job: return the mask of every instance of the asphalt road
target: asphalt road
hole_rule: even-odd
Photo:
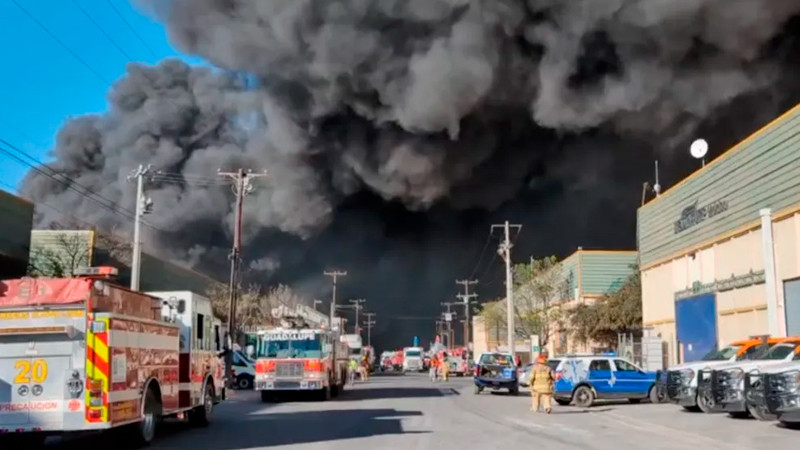
[[[158,441],[150,448],[222,450],[267,448],[347,450],[358,448],[383,449],[484,449],[529,448],[533,445],[550,450],[563,449],[680,449],[695,448],[732,450],[753,449],[796,449],[800,431],[785,429],[774,423],[732,419],[724,415],[707,415],[685,412],[678,406],[622,403],[599,405],[585,410],[555,405],[552,415],[536,414],[529,411],[530,399],[527,394],[513,397],[500,393],[473,394],[469,379],[455,379],[446,383],[432,383],[423,375],[377,376],[348,390],[340,397],[329,402],[308,400],[262,404],[255,392],[239,391],[216,409],[213,423],[206,429],[194,429],[182,423],[167,423],[160,429]],[[84,448],[88,445],[98,447],[97,438],[91,438],[86,442],[67,444],[54,443],[53,448]],[[120,442],[107,442],[98,446],[113,444],[115,448]]]

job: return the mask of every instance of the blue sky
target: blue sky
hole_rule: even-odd
[[[89,113],[97,113],[106,110],[105,96],[109,86],[106,81],[112,82],[122,76],[129,60],[80,9],[85,10],[122,49],[135,61],[151,64],[170,56],[177,57],[194,64],[203,63],[199,59],[185,57],[169,44],[164,27],[140,10],[129,0],[2,0],[0,4],[0,39],[4,60],[0,74],[0,137],[40,161],[47,162],[56,133],[66,118]],[[0,152],[0,189],[14,192],[29,167]],[[20,5],[70,49],[65,48],[14,3]],[[82,64],[70,51],[84,61],[91,69]],[[128,22],[135,32],[121,19],[120,15]]]

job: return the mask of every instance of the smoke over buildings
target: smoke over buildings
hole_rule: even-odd
[[[413,321],[412,317],[433,316],[455,290],[454,278],[470,276],[491,223],[509,218],[525,226],[515,249],[521,257],[568,252],[576,247],[633,247],[635,215],[644,181],[652,178],[652,162],[659,158],[667,183],[681,178],[694,163],[686,156],[691,139],[702,134],[718,153],[800,99],[800,81],[795,76],[800,56],[800,4],[795,0],[283,0],[257,2],[230,0],[140,0],[141,5],[165,23],[171,39],[181,51],[207,59],[216,69],[190,67],[172,59],[151,68],[133,64],[108,94],[108,113],[69,120],[58,134],[53,169],[128,209],[133,209],[135,192],[124,177],[142,162],[181,176],[149,185],[156,211],[146,219],[161,231],[149,233],[147,246],[167,256],[225,273],[233,213],[229,189],[191,181],[242,166],[271,173],[247,200],[245,211],[245,267],[252,280],[292,282],[310,295],[327,296],[323,267],[348,269],[341,294],[368,298],[367,307],[378,312],[378,336],[429,336],[433,321]],[[74,211],[77,216],[103,226],[129,226],[131,222],[47,177],[31,172],[21,188],[30,197]],[[483,296],[497,294],[503,284],[481,266],[476,276],[486,275]],[[43,212],[38,218],[40,226],[61,219]]]

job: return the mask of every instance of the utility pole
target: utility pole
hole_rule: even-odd
[[[373,319],[373,318],[376,314],[377,313],[370,312],[366,312],[365,315],[367,318],[365,324],[367,328],[367,345],[371,347],[371,329],[376,323]]]
[[[354,326],[355,334],[360,335],[360,330],[359,313],[362,308],[362,304],[367,300],[363,299],[351,299],[349,303],[353,303],[355,311],[355,322]]]
[[[233,190],[236,196],[235,207],[235,213],[234,232],[232,248],[230,255],[231,265],[229,291],[228,344],[225,361],[227,370],[228,383],[231,388],[236,384],[233,375],[232,354],[236,333],[236,308],[238,288],[238,277],[241,254],[241,243],[242,217],[244,198],[254,190],[251,178],[263,177],[267,175],[266,171],[256,174],[240,168],[235,172],[226,172],[218,171],[218,175],[230,178],[234,181]]]
[[[456,280],[456,283],[464,286],[464,294],[458,294],[457,297],[462,300],[465,310],[464,333],[464,345],[469,351],[470,337],[470,306],[474,303],[470,300],[477,297],[477,294],[469,292],[469,286],[477,284],[479,280]]]
[[[512,245],[510,237],[510,228],[516,228],[518,233],[521,231],[522,225],[516,224],[511,224],[507,221],[499,225],[495,224],[490,227],[493,232],[496,228],[503,228],[504,232],[504,239],[499,246],[498,251],[505,261],[506,271],[507,328],[508,349],[512,356],[516,356],[515,349],[515,333],[513,293],[513,277],[511,265],[511,251]]]
[[[323,274],[332,278],[332,297],[330,311],[330,324],[332,330],[334,325],[336,306],[336,299],[337,285],[338,277],[347,276],[347,271],[342,271],[334,270],[332,271],[324,271]],[[343,328],[341,331],[343,335],[345,330]]]
[[[453,347],[453,342],[452,335],[453,337],[452,322],[453,314],[451,310],[451,306],[459,305],[461,303],[451,302],[444,302],[441,304],[447,308],[445,313],[445,320],[447,325],[447,329],[448,343],[447,348],[450,349]]]
[[[139,291],[140,287],[141,259],[141,220],[144,215],[152,212],[152,199],[144,197],[144,177],[153,169],[151,165],[146,166],[141,165],[128,176],[128,181],[135,179],[137,184],[134,226],[134,234],[132,250],[131,278],[130,283],[130,289],[134,291]]]

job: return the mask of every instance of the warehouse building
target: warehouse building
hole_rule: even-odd
[[[652,326],[666,344],[669,363],[698,360],[706,353],[731,341],[755,335],[800,335],[800,109],[798,105],[638,210],[638,227],[644,326]]]
[[[131,253],[129,244],[91,230],[34,230],[29,232],[30,246],[30,260],[34,274],[62,276],[82,267],[97,266],[114,266],[120,271],[117,280],[122,286],[130,285],[130,261]],[[224,287],[223,283],[210,277],[177,264],[160,259],[142,251],[140,281],[140,290],[145,291],[188,290],[201,294]]]
[[[581,304],[590,304],[606,295],[619,290],[635,269],[637,261],[637,251],[615,250],[585,250],[579,247],[577,251],[562,261],[562,270],[565,290],[562,295],[560,306],[566,312]],[[606,350],[600,348],[594,343],[590,342],[582,343],[575,340],[565,323],[564,328],[554,333],[547,347],[550,354],[557,354]]]
[[[620,288],[634,271],[637,260],[636,251],[586,250],[579,247],[575,252],[561,261],[561,276],[558,297],[553,305],[567,311],[581,304],[589,304],[606,295],[614,292]],[[476,353],[496,348],[501,350],[505,348],[507,340],[506,328],[503,314],[491,315],[487,318],[479,315],[473,318],[473,343]],[[575,340],[568,327],[568,321],[564,321],[562,329],[554,330],[546,346],[547,352],[552,355],[573,352],[582,352],[599,350],[593,342],[582,343]],[[518,336],[515,345],[515,350],[526,354],[539,352],[539,344],[536,337],[526,336]],[[526,307],[519,300],[514,303],[519,310]],[[505,298],[500,303],[504,311]]]
[[[0,279],[23,277],[27,273],[30,247],[31,231],[33,221],[34,205],[28,201],[4,191],[0,189]]]

